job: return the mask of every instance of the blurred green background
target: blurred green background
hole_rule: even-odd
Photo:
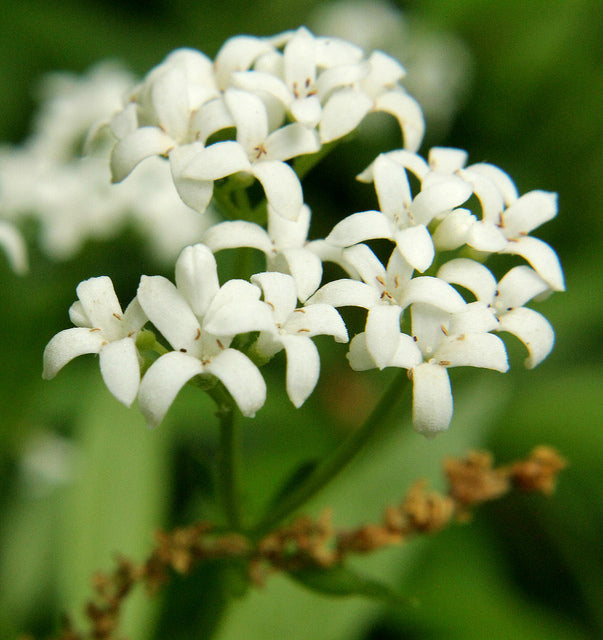
[[[556,446],[570,463],[553,498],[514,496],[480,510],[472,523],[357,562],[362,571],[383,578],[420,602],[414,609],[387,609],[359,598],[325,600],[276,575],[262,589],[233,604],[217,633],[220,639],[369,640],[448,638],[596,638],[603,632],[602,457],[602,220],[599,197],[603,162],[603,42],[603,13],[597,0],[459,0],[397,3],[407,22],[407,33],[451,33],[462,40],[473,61],[467,89],[449,126],[436,123],[422,150],[433,144],[459,146],[470,151],[470,162],[490,161],[511,173],[521,193],[538,188],[559,192],[560,215],[534,234],[556,247],[564,266],[568,290],[538,305],[556,329],[557,343],[552,355],[534,371],[523,371],[521,348],[511,347],[513,370],[507,376],[481,371],[453,375],[456,410],[451,430],[429,443],[404,424],[359,461],[311,505],[313,514],[326,504],[334,508],[336,525],[348,526],[379,518],[383,505],[399,498],[416,478],[426,476],[438,484],[441,458],[485,446],[501,461],[522,457],[540,442]],[[105,390],[93,358],[76,360],[50,382],[41,382],[41,354],[50,337],[69,325],[67,314],[78,282],[93,275],[111,275],[122,302],[132,298],[141,273],[173,275],[144,249],[133,231],[111,242],[90,242],[75,260],[52,263],[36,248],[34,227],[26,229],[31,250],[31,273],[23,278],[14,275],[0,255],[2,357],[0,363],[0,640],[28,631],[40,638],[54,631],[63,611],[77,612],[90,593],[90,576],[95,569],[109,569],[117,551],[141,561],[153,546],[153,531],[208,516],[209,466],[215,446],[216,426],[208,404],[186,389],[159,430],[148,432],[136,410],[126,411]],[[318,4],[307,0],[248,2],[131,2],[3,0],[0,21],[0,140],[16,144],[28,133],[35,102],[34,85],[43,73],[56,70],[82,72],[103,58],[117,59],[140,76],[177,46],[193,46],[212,56],[227,37],[240,33],[268,35],[315,21]],[[243,424],[245,493],[253,513],[296,464],[318,457],[358,421],[379,393],[384,377],[350,372],[341,363],[345,350],[332,348],[315,395],[298,413],[284,401],[277,362],[269,382],[271,399],[255,420]],[[221,596],[219,575],[210,566],[185,579],[176,579],[163,596],[150,600],[138,593],[128,606],[124,633],[133,638],[204,638],[215,628]],[[309,180],[307,199],[327,230],[338,216],[372,206],[368,190],[343,189],[371,157],[352,143]],[[320,426],[324,418],[337,426],[329,431]],[[454,58],[454,51],[445,49],[437,55]],[[394,45],[404,52],[403,36]]]

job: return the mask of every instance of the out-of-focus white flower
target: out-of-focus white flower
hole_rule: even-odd
[[[266,272],[252,276],[251,280],[262,289],[265,301],[273,311],[274,325],[269,331],[262,330],[254,346],[257,353],[265,357],[271,357],[282,349],[286,351],[287,360],[286,383],[288,396],[296,408],[300,407],[315,388],[319,377],[320,359],[318,351],[311,338],[317,335],[332,335],[337,342],[348,342],[347,330],[341,316],[332,306],[325,304],[314,304],[296,309],[298,296],[293,278],[289,275],[275,272]]]
[[[539,313],[523,306],[531,300],[550,290],[550,286],[532,268],[522,265],[512,268],[498,283],[488,268],[470,259],[458,258],[445,263],[438,271],[438,277],[448,282],[462,286],[472,292],[480,302],[486,304],[497,318],[498,322],[497,331],[509,332],[521,340],[530,352],[525,362],[526,367],[533,368],[545,359],[554,345],[554,332],[548,320]]]
[[[340,0],[336,2],[319,4],[310,14],[309,23],[316,33],[334,35],[354,43],[367,51],[382,50],[401,62],[406,71],[404,82],[405,88],[421,106],[428,124],[427,131],[444,133],[465,97],[472,74],[472,59],[469,50],[460,38],[452,33],[436,29],[409,12],[404,14],[390,2],[377,0]]]
[[[266,395],[265,383],[258,369],[245,354],[229,346],[236,334],[269,329],[274,325],[270,307],[259,299],[261,294],[258,287],[242,280],[230,280],[220,288],[213,254],[206,246],[199,244],[184,249],[176,263],[176,286],[162,276],[142,277],[137,296],[146,315],[174,349],[158,358],[146,372],[140,385],[139,406],[149,425],[156,426],[161,422],[181,388],[193,377],[203,374],[213,375],[220,380],[232,396],[244,416],[252,416],[264,403]]]
[[[27,273],[29,267],[28,262],[28,256],[26,244],[19,230],[12,224],[6,221],[0,220],[0,245],[6,254],[9,263],[14,272],[20,275]]]
[[[135,341],[138,332],[146,322],[146,318],[136,298],[130,304],[123,313],[110,278],[102,276],[82,281],[77,288],[78,300],[71,307],[69,313],[71,320],[77,327],[64,330],[54,336],[45,348],[44,357],[43,379],[52,379],[62,367],[76,357],[84,354],[99,353],[101,374],[110,392],[121,402],[130,407],[136,396],[140,380],[140,372],[138,356]]]

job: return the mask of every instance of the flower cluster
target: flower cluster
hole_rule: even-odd
[[[524,305],[564,287],[563,273],[553,248],[528,234],[557,214],[557,195],[538,190],[520,196],[510,176],[492,164],[468,164],[466,151],[434,147],[425,159],[417,153],[424,131],[420,108],[399,83],[405,72],[391,57],[377,51],[368,57],[357,47],[341,40],[316,37],[304,28],[269,38],[239,36],[226,42],[214,61],[193,50],[178,50],[150,72],[108,123],[116,138],[110,161],[114,182],[124,181],[136,166],[156,155],[167,159],[174,185],[184,202],[201,213],[214,202],[227,219],[208,228],[201,242],[185,248],[176,262],[175,284],[160,276],[143,276],[135,299],[123,314],[108,277],[94,278],[80,284],[70,318],[78,327],[58,333],[45,349],[44,377],[52,378],[67,361],[83,353],[99,353],[102,376],[111,392],[128,406],[136,399],[150,426],[159,425],[182,386],[192,380],[210,392],[220,382],[244,415],[253,416],[265,403],[266,387],[260,368],[282,349],[286,355],[286,389],[293,406],[301,407],[319,381],[320,358],[312,337],[327,334],[339,342],[348,342],[348,331],[337,309],[352,305],[366,309],[366,329],[351,338],[348,359],[353,370],[393,367],[406,369],[413,384],[413,425],[420,432],[430,436],[448,427],[454,410],[448,368],[468,365],[507,372],[509,359],[499,332],[513,333],[528,349],[527,367],[535,367],[549,354],[555,340],[552,328],[542,315]],[[387,111],[399,121],[405,148],[379,155],[357,178],[375,188],[377,208],[344,216],[324,239],[308,240],[312,212],[304,200],[301,182],[305,169],[321,159],[371,111]],[[265,270],[248,280],[232,279],[220,285],[214,253],[240,247],[254,247],[265,255]],[[482,262],[494,252],[522,260],[498,279]],[[325,282],[322,265],[326,260],[337,263],[347,277]],[[369,243],[379,238],[392,246],[385,265]],[[165,344],[143,328],[148,320],[163,337]],[[255,179],[261,184],[265,199],[258,199]]]

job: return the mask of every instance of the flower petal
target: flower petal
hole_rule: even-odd
[[[364,93],[352,88],[343,88],[334,92],[323,107],[322,117],[319,126],[319,133],[321,142],[326,143],[340,138],[354,130],[360,123],[373,106],[373,100]]]
[[[256,149],[261,148],[268,134],[268,118],[265,106],[261,99],[256,95],[247,91],[230,88],[224,94],[225,101],[233,117],[237,130],[237,140],[250,155]]]
[[[137,129],[118,142],[112,150],[110,163],[112,180],[113,183],[118,183],[125,179],[138,164],[146,158],[155,155],[164,155],[173,148],[175,144],[173,139],[157,127],[148,126]]]
[[[521,307],[501,316],[498,330],[508,332],[516,336],[528,348],[529,356],[525,361],[525,366],[532,369],[545,359],[553,348],[555,337],[554,330],[546,318],[532,309]]]
[[[107,344],[100,350],[99,357],[101,374],[108,389],[118,400],[127,406],[131,405],[135,399],[138,392],[140,380],[140,369],[136,347],[133,339],[128,337]]]
[[[230,348],[223,351],[206,365],[206,371],[216,376],[224,385],[234,399],[242,414],[247,417],[254,417],[255,413],[263,406],[266,398],[266,386],[263,378],[259,370],[246,355],[240,352]]]
[[[283,249],[274,259],[269,261],[269,268],[291,274],[295,281],[298,299],[305,302],[320,286],[323,272],[321,259],[314,253],[308,249],[300,248]]]
[[[413,303],[425,303],[451,313],[461,311],[466,304],[461,295],[449,284],[438,278],[427,276],[420,276],[411,279],[399,301],[400,306],[404,308]]]
[[[265,302],[273,309],[274,317],[277,324],[282,325],[297,306],[297,292],[294,279],[290,275],[276,272],[264,272],[252,276],[251,281],[262,289]]]
[[[449,283],[459,285],[471,291],[476,297],[476,299],[488,304],[493,301],[497,290],[497,285],[496,280],[488,268],[474,260],[463,258],[459,258],[451,260],[440,267],[437,274],[437,277]]]
[[[75,290],[83,309],[91,324],[91,328],[100,328],[108,341],[125,336],[122,318],[122,310],[110,278],[106,276],[101,276],[88,279],[80,283]]]
[[[436,254],[431,235],[425,225],[418,225],[397,231],[394,237],[398,249],[408,263],[420,272],[424,271],[430,267]]]
[[[273,252],[273,244],[264,228],[257,224],[240,220],[235,221],[227,221],[211,226],[202,238],[202,242],[215,252],[225,249],[244,247],[249,247],[258,249],[269,255]]]
[[[8,222],[4,221],[0,221],[0,245],[6,253],[10,265],[14,272],[21,276],[28,272],[28,258],[26,244],[18,229]]]
[[[197,341],[200,330],[199,322],[188,303],[172,282],[161,276],[146,276],[142,275],[138,289],[137,296],[141,306],[149,319],[176,350],[183,349],[196,355],[199,349]]]
[[[549,290],[549,285],[531,268],[525,265],[521,265],[511,269],[500,281],[498,285],[498,294],[495,301],[495,306],[498,312],[510,311],[512,308],[521,307],[537,296]]]
[[[381,304],[375,306],[369,310],[366,323],[367,347],[380,370],[388,366],[398,346],[400,332],[400,317],[402,309],[396,305]]]
[[[203,181],[220,179],[240,171],[249,171],[251,165],[247,156],[246,150],[236,141],[223,141],[208,146],[194,156],[183,171],[183,177]]]
[[[334,337],[337,342],[344,343],[348,341],[348,333],[342,318],[335,308],[330,305],[320,303],[316,303],[297,309],[288,318],[283,328],[289,333],[298,333],[307,337],[312,337],[318,335],[330,335]]]
[[[358,306],[368,309],[379,303],[380,295],[376,287],[355,280],[347,279],[341,279],[329,282],[319,289],[306,303],[307,305],[319,302],[329,304],[334,307],[351,306]]]
[[[312,341],[306,337],[291,335],[283,335],[282,340],[287,357],[286,378],[287,394],[294,406],[298,409],[313,391],[318,381],[320,369],[320,360],[318,350]]]
[[[218,279],[216,262],[211,249],[203,244],[198,244],[184,248],[177,260],[175,268],[175,281],[178,290],[189,304],[194,314],[200,319],[204,316],[220,287]]]
[[[445,368],[436,364],[422,363],[412,369],[413,391],[413,428],[429,438],[433,437],[448,428],[453,414],[453,400],[449,377]]]
[[[321,146],[316,132],[297,122],[280,128],[270,134],[265,141],[265,146],[267,153],[266,159],[283,161],[288,159],[307,154],[314,153],[320,150]]]
[[[378,211],[365,211],[352,214],[348,216],[336,224],[326,238],[327,242],[344,247],[350,246],[366,240],[378,238],[386,238],[393,239],[392,226],[390,221],[387,216]]]
[[[64,330],[55,335],[46,346],[43,356],[43,379],[51,379],[69,362],[80,355],[99,352],[106,342],[102,332],[87,328],[77,327]]]
[[[506,237],[513,238],[518,237],[529,232],[555,217],[558,211],[557,194],[538,190],[534,190],[523,195],[517,200],[507,209],[503,213],[504,229]]]
[[[291,167],[283,162],[266,160],[257,162],[252,165],[251,171],[263,186],[269,204],[278,215],[290,220],[296,220],[303,205],[303,198],[301,185],[297,176]]]
[[[384,93],[377,97],[374,104],[373,111],[382,111],[392,114],[398,121],[404,137],[404,148],[411,151],[416,151],[421,145],[425,130],[425,123],[422,111],[420,106],[416,100],[402,90],[394,90]]]
[[[140,410],[147,422],[148,426],[152,428],[158,426],[162,421],[171,405],[181,389],[191,378],[203,372],[203,365],[197,358],[178,351],[174,351],[163,355],[151,365],[141,381],[138,394],[138,401]]]
[[[565,286],[563,272],[556,252],[546,243],[536,238],[528,237],[522,237],[518,239],[510,242],[499,252],[519,255],[526,259],[536,271],[551,287],[554,291],[565,291]]]
[[[203,151],[204,147],[201,142],[197,142],[173,148],[169,155],[170,168],[175,187],[180,197],[184,203],[199,213],[204,213],[209,205],[213,195],[213,181],[193,179],[184,175],[190,161]]]
[[[472,195],[472,186],[467,182],[452,175],[449,179],[440,179],[434,184],[425,181],[422,189],[413,200],[410,208],[415,224],[429,224],[434,217],[454,208],[465,202]]]
[[[504,343],[501,339],[490,333],[468,333],[442,342],[434,357],[440,366],[468,366],[491,369],[506,373],[509,367],[507,355]]]
[[[435,247],[439,250],[444,251],[456,249],[468,242],[471,230],[477,223],[477,218],[468,209],[459,208],[447,214],[437,227],[432,237]],[[499,231],[498,235],[500,239],[498,246],[504,246],[504,237]]]
[[[354,336],[350,342],[347,358],[352,369],[356,371],[362,371],[376,368],[376,364],[367,347],[366,332],[362,332]]]

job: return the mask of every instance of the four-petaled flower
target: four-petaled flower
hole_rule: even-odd
[[[145,323],[147,319],[136,297],[123,313],[115,292],[111,279],[104,276],[89,279],[80,283],[76,290],[79,299],[69,309],[70,319],[77,327],[64,330],[53,337],[46,347],[44,353],[43,379],[52,379],[64,365],[79,355],[98,352],[102,377],[110,392],[125,405],[130,406],[136,397],[140,381],[140,372],[139,359],[135,341],[138,332]]]
[[[239,334],[271,328],[273,324],[271,310],[267,304],[259,300],[261,292],[256,286],[241,280],[230,280],[220,288],[213,254],[205,245],[198,244],[184,249],[176,263],[176,286],[162,276],[143,276],[139,285],[137,297],[148,318],[174,349],[158,358],[147,371],[140,385],[139,406],[149,425],[156,426],[161,422],[178,393],[187,381],[200,374],[209,374],[218,378],[230,393],[243,415],[252,416],[264,403],[266,395],[265,383],[258,369],[245,354],[230,347],[233,338]]]

